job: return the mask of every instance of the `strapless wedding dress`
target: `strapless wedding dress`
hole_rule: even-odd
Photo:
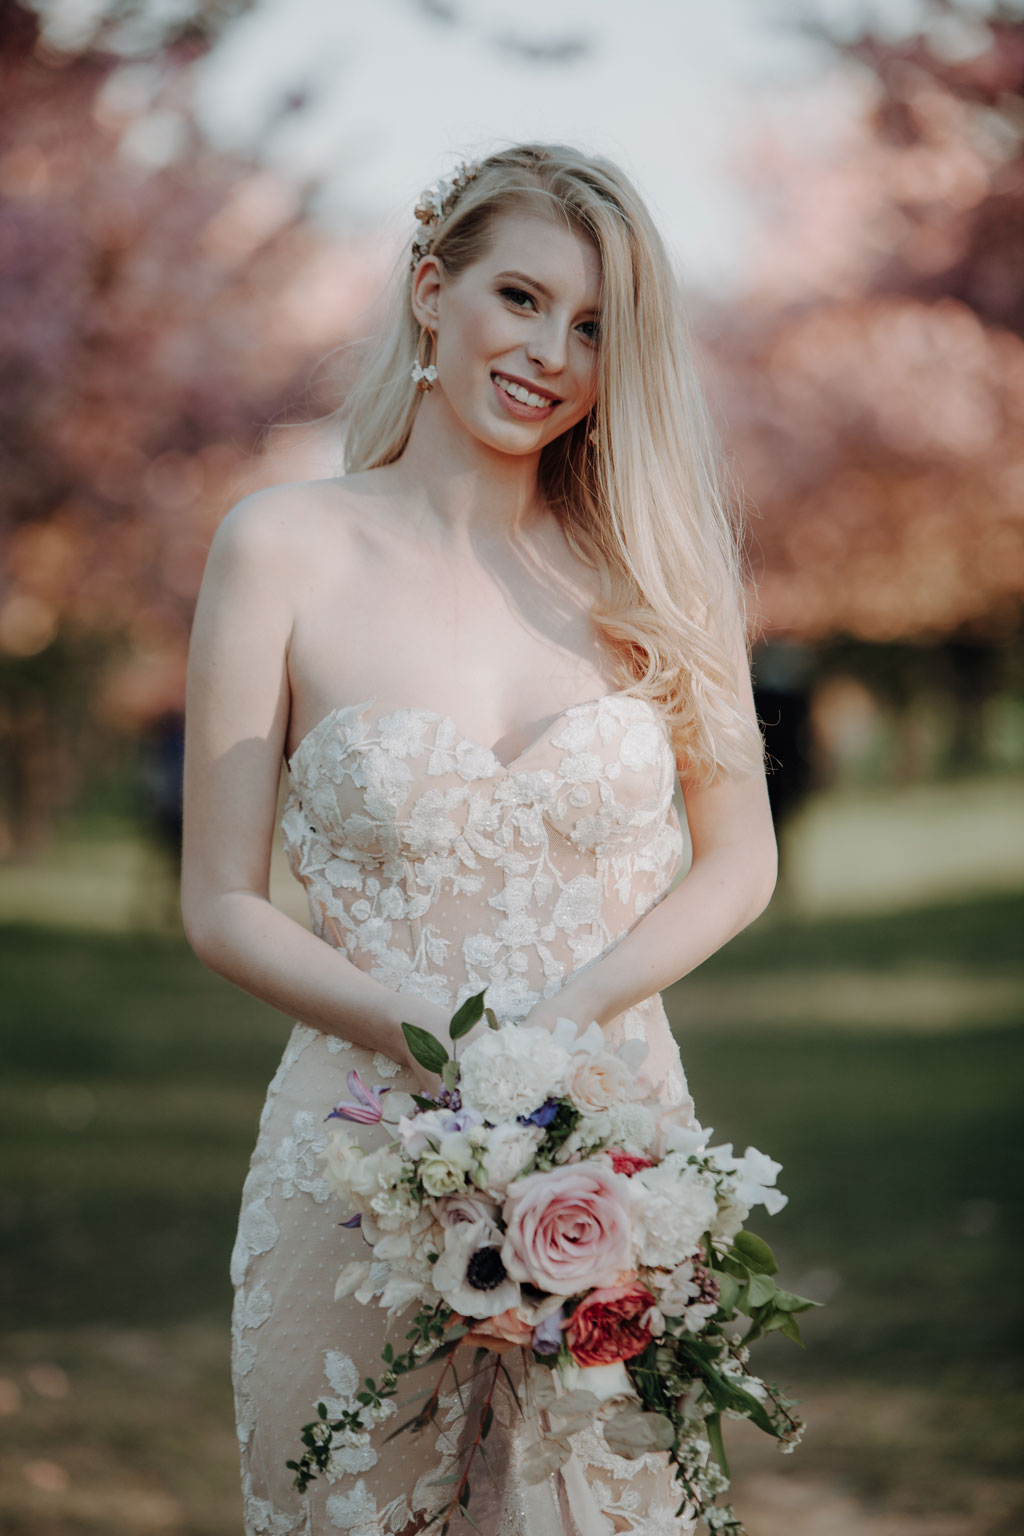
[[[668,734],[653,704],[614,692],[567,708],[511,763],[466,737],[450,717],[417,707],[378,709],[374,700],[333,710],[302,739],[290,760],[281,832],[292,872],[306,888],[315,932],[385,986],[453,1011],[465,998],[486,988],[486,1001],[503,1020],[518,1020],[618,942],[668,891],[681,862],[684,839],[673,801],[675,766]],[[364,1081],[415,1092],[413,1076],[396,1062],[298,1022],[269,1088],[243,1197],[234,1255],[233,1366],[247,1536],[411,1536],[438,1506],[458,1454],[458,1403],[450,1393],[431,1428],[384,1443],[391,1423],[336,1454],[334,1470],[299,1495],[284,1462],[301,1454],[298,1432],[324,1401],[332,1418],[351,1405],[366,1376],[379,1377],[385,1336],[403,1348],[406,1320],[332,1294],[340,1268],[368,1251],[359,1231],[339,1225],[347,1213],[328,1189],[320,1161],[328,1109],[349,1095],[345,1075],[356,1067]],[[674,1515],[681,1496],[661,1455],[630,1461],[611,1454],[597,1430],[580,1436],[571,1461],[539,1487],[521,1481],[521,1452],[533,1437],[528,1357],[518,1349],[505,1356],[527,1407],[523,1416],[505,1387],[486,1446],[495,1481],[475,1461],[470,1512],[483,1536],[689,1536],[694,1522]],[[607,1024],[609,1040],[644,1038],[650,1049],[645,1068],[664,1102],[694,1110],[659,993]],[[386,1126],[350,1126],[369,1149],[388,1137]],[[425,1383],[424,1374],[400,1379],[399,1403]],[[467,1536],[472,1527],[459,1517],[450,1532]]]

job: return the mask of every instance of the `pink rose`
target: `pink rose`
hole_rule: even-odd
[[[596,1289],[579,1304],[566,1324],[565,1337],[574,1360],[581,1366],[597,1366],[633,1358],[643,1352],[652,1338],[651,1321],[656,1298],[641,1284]]]
[[[501,1257],[510,1278],[529,1281],[547,1292],[563,1295],[613,1283],[620,1271],[630,1265],[632,1255],[628,1183],[607,1166],[586,1162],[527,1175],[509,1185],[503,1212],[507,1227]]]

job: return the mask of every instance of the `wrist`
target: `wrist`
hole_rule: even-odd
[[[593,1020],[603,1027],[616,1016],[616,1009],[602,977],[598,976],[596,970],[572,979],[554,999],[560,1014],[573,1019],[580,1028],[584,1028]]]

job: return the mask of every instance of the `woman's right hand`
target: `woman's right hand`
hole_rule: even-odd
[[[438,1040],[451,1055],[451,1043],[448,1031],[450,1017],[441,1007],[427,1003],[418,1003],[405,1014],[405,1021],[424,1030]],[[421,1093],[435,1099],[443,1089],[441,1074],[430,1071],[414,1058],[402,1031],[398,1059],[405,1065],[416,1080]]]

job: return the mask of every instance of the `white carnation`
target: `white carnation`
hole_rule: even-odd
[[[461,1059],[460,1091],[463,1103],[472,1105],[490,1121],[510,1120],[532,1113],[550,1096],[558,1096],[563,1091],[569,1056],[546,1029],[507,1026],[497,1030],[487,1030],[468,1045]]]
[[[681,1154],[673,1153],[657,1166],[637,1173],[629,1182],[633,1203],[634,1237],[641,1262],[654,1267],[674,1267],[696,1251],[702,1235],[714,1221],[717,1209],[714,1184],[703,1171],[688,1164]]]
[[[513,1122],[506,1122],[495,1127],[489,1132],[480,1173],[476,1180],[480,1187],[499,1195],[504,1194],[508,1184],[519,1175],[532,1158],[544,1136],[543,1129],[533,1125],[520,1125]]]
[[[603,1113],[602,1118],[605,1123],[607,1144],[638,1153],[644,1153],[652,1142],[655,1132],[655,1120],[650,1110],[640,1103],[625,1102],[614,1105]]]

